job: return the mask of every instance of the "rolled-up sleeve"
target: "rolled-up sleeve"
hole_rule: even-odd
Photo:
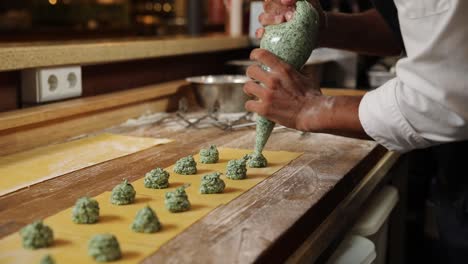
[[[397,78],[390,80],[382,86],[366,94],[361,101],[359,108],[359,119],[366,133],[376,141],[390,150],[400,152],[407,152],[411,150],[453,141],[468,140],[468,46],[468,29],[466,25],[466,13],[468,9],[468,1],[456,0],[452,1],[444,0],[437,1],[441,5],[434,5],[435,0],[429,1],[395,1],[398,9],[400,24],[407,55],[398,62],[396,66]]]
[[[447,107],[445,101],[439,102],[428,97],[420,93],[416,90],[406,87],[404,83],[397,78],[389,81],[385,84],[377,89],[366,94],[361,101],[359,108],[359,119],[366,133],[380,144],[390,150],[404,153],[414,149],[425,148],[434,145],[449,142],[468,139],[468,120],[453,110]]]
[[[380,144],[390,150],[400,152],[406,152],[412,149],[430,146],[430,143],[417,133],[405,117],[398,105],[397,92],[400,88],[401,83],[396,78],[389,81],[384,85],[377,89],[366,94],[361,101],[359,108],[359,119],[366,133]]]

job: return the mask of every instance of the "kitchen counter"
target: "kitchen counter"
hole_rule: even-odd
[[[313,133],[304,134],[288,129],[281,129],[274,132],[265,149],[301,152],[305,153],[290,164],[233,201],[216,209],[169,242],[143,262],[148,263],[182,262],[199,263],[227,263],[280,262],[288,260],[293,263],[316,260],[336,238],[352,225],[365,201],[387,177],[388,173],[397,163],[399,155],[388,151],[374,142]],[[14,135],[17,141],[25,140],[41,130],[58,136],[41,143],[49,144],[74,135],[65,133],[51,133],[64,130],[73,131],[74,122],[88,122],[87,130],[74,131],[80,133],[96,134],[104,131],[123,135],[172,138],[176,141],[167,145],[154,147],[137,153],[73,172],[10,194],[0,198],[0,238],[7,236],[36,219],[47,217],[73,205],[76,199],[84,195],[94,196],[113,189],[112,183],[123,178],[133,181],[142,177],[154,164],[149,161],[156,159],[161,167],[169,166],[181,157],[198,151],[209,144],[215,144],[221,147],[252,148],[254,144],[255,132],[254,128],[245,128],[232,131],[225,131],[215,127],[199,128],[167,127],[157,122],[131,126],[118,124],[126,119],[144,114],[148,108],[136,108],[140,104],[149,105],[147,101],[134,101],[98,110],[47,120],[33,124],[30,120],[34,110],[28,110],[28,125],[11,126],[0,132],[0,145]],[[156,104],[168,96],[173,97],[182,83],[165,84],[166,92],[160,97],[152,96],[152,111],[165,111],[167,104]],[[341,94],[339,90],[324,90],[325,94]],[[15,122],[21,124],[20,112],[15,112]],[[343,93],[362,94],[358,92],[340,91]],[[147,88],[157,90],[160,86]],[[119,93],[113,95],[117,101]],[[172,94],[168,92],[173,85]]]

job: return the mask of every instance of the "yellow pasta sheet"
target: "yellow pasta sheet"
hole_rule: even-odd
[[[110,134],[105,133],[97,136],[80,139],[60,144],[53,145],[10,155],[0,157],[0,196],[7,194],[28,186],[80,169],[137,152],[154,146],[171,142],[173,140],[165,139],[134,137]]]
[[[110,192],[106,192],[96,197],[100,205],[100,219],[98,223],[90,225],[82,225],[74,224],[71,220],[71,208],[45,219],[45,223],[51,227],[56,234],[58,242],[50,248],[35,250],[27,250],[22,248],[20,234],[13,234],[0,241],[0,263],[38,263],[41,257],[49,253],[56,259],[57,263],[95,263],[87,254],[87,243],[93,235],[104,233],[113,233],[119,241],[124,258],[114,263],[136,263],[153,253],[165,243],[173,238],[217,207],[228,203],[282,168],[301,155],[301,153],[284,152],[280,151],[264,153],[269,161],[269,167],[258,169],[248,168],[247,179],[241,180],[230,180],[223,175],[222,177],[226,184],[225,192],[221,194],[199,194],[199,186],[202,175],[213,172],[225,172],[228,160],[242,158],[250,150],[230,149],[224,148],[220,150],[220,162],[216,164],[202,164],[198,162],[199,156],[195,156],[197,163],[198,171],[197,175],[179,175],[172,171],[173,166],[167,168],[170,175],[170,188],[160,190],[148,189],[144,187],[143,178],[132,183],[137,193],[136,202],[130,205],[119,206],[110,204]],[[135,233],[130,228],[137,211],[147,205],[154,209],[162,224],[162,230],[156,233],[150,234]],[[184,184],[191,184],[186,190],[192,206],[190,211],[179,213],[171,213],[164,208],[164,194]]]

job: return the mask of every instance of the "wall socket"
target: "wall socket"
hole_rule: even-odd
[[[66,67],[44,68],[28,69],[22,71],[22,101],[25,103],[40,103],[81,96],[82,92],[81,66],[68,66]]]

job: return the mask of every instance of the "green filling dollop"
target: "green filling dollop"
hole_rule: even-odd
[[[186,211],[190,209],[191,205],[188,199],[188,197],[185,191],[186,186],[181,186],[183,187],[178,187],[175,191],[171,192],[167,192],[165,195],[165,206],[170,212],[174,213]]]
[[[158,231],[161,229],[161,225],[159,220],[155,212],[148,206],[147,206],[140,210],[139,210],[131,226],[132,230],[136,232],[145,233],[153,233]]]
[[[107,262],[117,260],[121,258],[121,252],[119,243],[114,235],[110,234],[100,234],[95,236],[88,242],[88,255],[92,257],[99,262]]]
[[[174,170],[174,172],[180,174],[185,175],[189,175],[196,174],[197,172],[197,168],[196,166],[197,164],[194,159],[192,155],[185,157],[178,160],[175,165]]]
[[[267,161],[267,160],[262,153],[253,152],[249,157],[248,162],[249,167],[254,168],[262,168],[267,167],[268,162]]]
[[[74,223],[81,224],[92,224],[97,222],[99,218],[99,214],[100,210],[99,205],[97,201],[91,198],[87,197],[83,197],[79,199],[78,199],[72,211],[72,219]]]
[[[51,228],[46,225],[41,221],[37,221],[28,225],[20,230],[20,234],[22,238],[22,243],[24,248],[29,249],[35,249],[44,248],[52,245],[54,238],[53,232]]]
[[[226,177],[233,180],[241,180],[246,178],[247,177],[246,158],[246,157],[241,159],[235,160],[230,160],[227,165],[227,168]]]
[[[208,149],[201,149],[199,155],[200,153],[200,162],[206,164],[210,164],[217,163],[219,159],[219,153],[215,145],[211,145]]]
[[[55,264],[55,262],[53,258],[52,259],[51,255],[47,255],[45,256],[41,259],[40,264]]]
[[[111,203],[117,205],[124,205],[133,203],[135,199],[136,193],[136,192],[133,187],[128,181],[129,180],[123,180],[125,181],[120,184],[119,184],[113,188],[111,196]]]
[[[221,174],[222,173],[216,172],[213,173],[204,175],[201,180],[200,188],[199,190],[201,194],[210,194],[221,193],[224,191],[225,187],[225,182],[220,178]]]
[[[147,188],[157,189],[161,189],[168,188],[169,184],[169,180],[170,174],[166,171],[161,168],[156,168],[147,173],[146,174],[144,178],[144,186]]]

